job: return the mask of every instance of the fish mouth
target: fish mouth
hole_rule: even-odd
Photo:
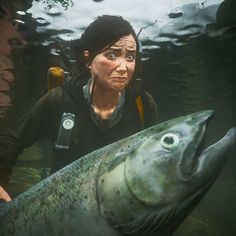
[[[198,126],[197,130],[194,135],[193,139],[188,145],[186,148],[180,161],[178,170],[180,178],[185,181],[190,179],[194,175],[197,170],[199,166],[199,161],[201,157],[201,155],[207,147],[205,145],[205,139],[207,132],[207,128],[209,124],[210,120],[212,120],[215,114],[216,113],[212,111],[207,114],[206,114],[204,119],[203,120]]]

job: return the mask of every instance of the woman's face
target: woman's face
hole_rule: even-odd
[[[137,47],[134,37],[132,35],[128,35],[121,38],[109,48],[94,57],[94,58],[89,66],[90,71],[93,79],[96,79],[96,88],[100,88],[112,91],[121,91],[127,86],[133,75],[135,68],[136,49]]]

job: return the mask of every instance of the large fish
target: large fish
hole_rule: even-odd
[[[236,135],[236,128],[231,128],[223,138],[203,151],[199,150],[205,133],[207,120],[213,115],[213,111],[203,111],[158,124],[143,131],[93,152],[67,166],[33,187],[2,207],[0,215],[0,236],[19,235],[54,235],[109,236],[132,235],[170,235],[189,213],[211,186],[225,163],[228,151],[235,145]]]

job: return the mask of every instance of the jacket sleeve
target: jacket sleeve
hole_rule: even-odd
[[[145,97],[146,97],[144,105],[144,111],[145,127],[149,127],[156,124],[158,122],[159,118],[158,107],[156,102],[152,96],[152,95],[147,92],[145,92]]]
[[[12,168],[17,159],[18,156],[25,148],[30,146],[40,139],[48,138],[52,139],[53,135],[54,135],[52,131],[55,126],[59,122],[55,122],[55,117],[57,116],[55,108],[59,106],[55,106],[55,100],[58,100],[58,94],[56,94],[54,90],[50,90],[47,94],[40,98],[38,102],[18,121],[14,124],[10,125],[6,128],[2,129],[0,133],[0,185],[5,186],[9,180],[9,177],[12,172]]]
[[[12,172],[12,167],[16,158],[16,157],[20,152],[20,148],[19,144],[15,141],[13,136],[10,134],[9,129],[8,130],[5,126],[3,130],[3,128],[1,128],[0,137],[0,184],[1,186],[5,186],[9,180],[9,176]]]

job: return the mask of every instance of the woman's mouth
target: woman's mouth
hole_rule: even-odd
[[[126,78],[128,77],[112,77],[112,80],[116,82],[125,83],[126,83],[128,79]]]

